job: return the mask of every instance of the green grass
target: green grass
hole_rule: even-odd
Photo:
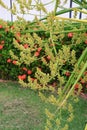
[[[38,93],[28,89],[23,89],[25,88],[20,87],[20,85],[16,83],[9,82],[7,83],[0,83],[0,130],[44,130],[44,126],[45,126],[46,119],[44,111],[45,106],[46,107],[50,107],[50,106],[42,101],[41,100],[38,96]],[[86,111],[87,105],[87,101],[83,99],[79,99],[81,100],[75,105],[75,116],[74,120],[70,125],[70,130],[84,130],[85,124],[86,119],[87,121],[87,109]]]

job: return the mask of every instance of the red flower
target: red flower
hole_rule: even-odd
[[[87,84],[85,87],[87,88]]]
[[[72,38],[73,37],[73,33],[69,32],[71,33],[68,33],[68,38]]]
[[[85,40],[85,44],[87,44],[87,40]]]
[[[0,29],[4,28],[2,27],[4,26],[0,25]]]
[[[26,80],[26,75],[24,73],[22,76],[23,81],[25,78]]]
[[[7,63],[11,63],[11,59],[7,59]]]
[[[86,72],[85,70],[84,75],[87,75],[87,71]]]
[[[79,84],[77,84],[79,83],[75,84],[74,88],[75,86],[75,89],[78,89],[79,88]]]
[[[28,44],[25,44],[23,45],[26,50],[28,48]]]
[[[17,62],[18,61],[14,60],[12,62],[15,66]]]
[[[14,29],[14,26],[11,26],[11,29]]]
[[[68,78],[70,76],[70,72],[68,71],[66,71],[65,74]]]
[[[27,68],[25,67],[23,67],[22,70],[27,71]]]
[[[4,44],[6,42],[3,40],[2,39],[1,44]]]
[[[47,56],[47,60],[50,60],[52,58],[49,56]]]
[[[81,84],[84,84],[85,83],[84,79],[81,79],[80,83],[81,81]]]
[[[20,40],[16,39],[16,42],[19,43],[20,43]]]
[[[18,33],[17,31],[16,36],[20,37],[21,35],[19,31]]]
[[[20,75],[19,74],[18,79],[21,79],[23,77]]]
[[[33,83],[35,79],[36,78],[30,78]]]
[[[31,72],[33,71],[29,70],[28,69],[27,74],[31,75],[33,73]]]
[[[37,50],[34,55],[36,57],[38,57],[40,54]]]
[[[4,49],[3,48],[3,45],[0,45],[0,50]]]
[[[39,52],[43,49],[40,47],[36,50]]]
[[[18,78],[18,79],[22,80],[26,79],[26,75],[24,73],[23,75],[19,75]]]

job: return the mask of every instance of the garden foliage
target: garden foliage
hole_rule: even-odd
[[[40,20],[36,16],[33,22],[27,22],[23,19],[17,18],[21,20],[13,23],[1,21],[0,26],[0,63],[0,72],[1,70],[0,78],[7,78],[7,74],[9,79],[19,79],[19,81],[23,87],[28,87],[35,90],[39,90],[39,96],[45,101],[50,103],[54,105],[54,112],[50,112],[50,111],[46,109],[47,121],[47,125],[45,126],[45,130],[50,130],[54,128],[54,130],[67,130],[68,126],[67,122],[71,122],[74,116],[73,114],[74,110],[71,102],[75,102],[73,101],[76,100],[76,93],[78,94],[82,91],[87,92],[87,28],[87,20],[76,20],[76,12],[81,10],[77,8],[73,9],[75,13],[74,19],[69,19],[56,16],[57,12],[58,5],[60,5],[60,1],[56,0],[54,10],[53,12],[48,13],[43,3],[39,3],[37,2],[35,6],[37,10],[42,10],[48,16]],[[26,1],[22,2],[20,1],[16,1],[20,6],[20,12],[24,14],[29,10],[32,4],[32,1],[27,1],[29,2],[27,5]],[[16,16],[17,10],[14,2],[12,12]],[[66,111],[66,117],[65,122],[63,119],[63,112]],[[51,95],[49,93],[49,96],[45,95],[46,91],[50,91]],[[62,126],[62,121],[64,121],[64,126]],[[58,115],[55,113],[59,113]]]

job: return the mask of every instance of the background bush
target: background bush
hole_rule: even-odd
[[[23,23],[22,21],[11,22],[7,22],[2,20],[0,20],[0,73],[0,78],[2,79],[6,79],[17,80],[21,78],[22,80],[26,80],[28,75],[30,75],[32,81],[35,80],[35,73],[37,69],[38,68],[44,72],[46,73],[50,73],[50,69],[43,63],[46,62],[50,62],[50,60],[51,56],[46,54],[46,52],[44,46],[45,45],[36,44],[38,43],[34,40],[35,43],[31,43],[32,45],[32,55],[34,55],[38,60],[35,61],[30,64],[30,66],[27,64],[23,63],[20,65],[18,65],[17,61],[19,56],[20,59],[20,54],[21,50],[16,47],[14,43],[16,42],[18,44],[26,49],[26,52],[29,46],[28,39],[27,41],[28,35],[26,34],[30,33],[32,37],[33,35],[33,30],[41,39],[41,40],[45,41],[49,39],[49,31],[48,33],[44,31],[41,27],[42,26],[33,25],[35,26],[30,25],[30,22]],[[80,32],[74,32],[72,28],[64,26],[66,27],[63,28],[65,32],[64,34],[57,34],[56,37],[56,41],[54,45],[52,45],[50,41],[48,45],[54,55],[54,51],[53,46],[55,46],[56,50],[57,51],[58,51],[65,45],[69,46],[71,48],[71,52],[73,50],[75,50],[76,56],[76,61],[80,57],[83,51],[87,46],[87,35],[86,31]],[[63,66],[61,72],[61,76],[64,76],[65,80],[67,81],[69,77],[73,70],[73,66],[67,61]],[[87,81],[85,77],[87,77],[87,72],[85,72],[85,73],[81,79],[80,82],[83,86],[83,90],[86,91],[87,89]],[[72,26],[71,24],[71,26],[81,29],[80,28],[82,25],[79,23],[74,24],[74,22]],[[51,81],[51,82],[55,87],[56,78],[55,81]],[[14,53],[15,54],[15,58],[10,52],[10,51]],[[70,31],[66,32],[67,28],[70,30]],[[44,62],[39,59],[43,58]],[[84,25],[84,29],[86,26],[87,25]],[[71,30],[71,28],[72,29],[72,33]],[[76,90],[78,88],[77,86]]]

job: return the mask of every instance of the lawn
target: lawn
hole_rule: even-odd
[[[44,103],[39,97],[37,92],[35,92],[29,89],[22,88],[18,83],[10,82],[0,82],[0,130],[44,130],[44,126],[45,126],[46,119],[45,115],[44,110],[45,107],[49,108],[50,107],[49,104]],[[75,106],[75,116],[74,120],[70,125],[70,130],[84,130],[85,124],[86,119],[87,121],[87,100],[80,98],[80,100]]]

